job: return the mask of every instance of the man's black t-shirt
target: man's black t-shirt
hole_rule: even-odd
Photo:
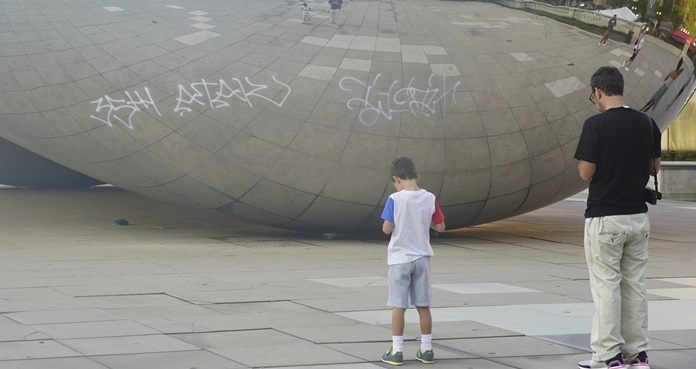
[[[649,168],[651,159],[661,157],[661,133],[655,122],[645,114],[626,107],[612,108],[587,119],[584,124],[575,155],[576,159],[596,164],[596,170],[590,182],[585,218],[615,215],[639,214],[647,212],[644,189],[650,177]]]

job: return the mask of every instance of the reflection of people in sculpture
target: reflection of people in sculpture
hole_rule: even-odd
[[[647,28],[642,31],[637,40],[634,46],[633,55],[627,60],[623,62],[623,66],[626,71],[629,71],[629,67],[630,65],[635,59],[642,48],[645,40],[645,34],[646,34],[648,30]]]
[[[303,23],[307,24],[311,23],[310,22],[311,7],[308,6],[306,2],[304,2],[301,8],[302,13],[303,17]]]
[[[675,70],[679,70],[682,66],[683,64],[684,58],[683,56],[681,57],[680,58],[676,67]]]
[[[603,45],[604,47],[606,42],[609,37],[610,33],[616,25],[617,23],[617,15],[615,14],[609,21],[607,27],[607,28],[601,40],[598,45]]]
[[[694,76],[694,74],[691,74],[687,80],[680,89],[678,93],[673,99],[667,106],[667,108],[670,108],[673,103],[680,97],[687,87],[688,86],[691,84]],[[694,72],[695,74],[696,72],[696,71]]]
[[[330,5],[330,9],[331,19],[330,23],[335,24],[339,23],[338,22],[338,11],[342,9],[341,8],[343,1],[341,0],[331,0],[329,1]]]
[[[683,72],[683,68],[676,70],[669,73],[665,80],[666,82],[658,90],[652,97],[639,111],[645,112],[650,109],[654,109],[658,104],[663,95],[666,93],[669,88],[679,75]]]

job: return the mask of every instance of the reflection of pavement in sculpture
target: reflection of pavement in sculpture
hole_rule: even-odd
[[[671,71],[665,79],[666,82],[658,89],[653,96],[640,110],[641,111],[645,112],[649,110],[653,110],[659,103],[662,97],[667,91],[669,87],[670,87],[683,71],[683,68],[682,68]]]
[[[436,194],[453,228],[481,223],[544,207],[582,189],[572,156],[583,120],[595,112],[586,99],[589,74],[600,64],[617,64],[623,50],[598,47],[590,35],[545,18],[491,4],[429,1],[424,2],[352,1],[342,8],[340,29],[328,24],[328,2],[312,4],[314,25],[302,24],[295,3],[283,5],[237,0],[164,5],[148,1],[123,1],[113,6],[86,5],[76,9],[74,3],[54,0],[48,12],[8,3],[8,24],[15,31],[3,34],[0,76],[4,83],[0,98],[0,136],[89,176],[144,195],[192,207],[213,209],[252,222],[305,230],[347,230],[378,229],[381,209],[389,192],[388,162],[397,155],[408,155],[419,164],[423,187]],[[666,57],[648,41],[627,81],[627,102],[646,101],[645,85],[655,78],[645,70],[657,70]],[[671,120],[666,118],[659,122],[663,129]]]

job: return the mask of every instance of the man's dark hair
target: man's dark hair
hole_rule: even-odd
[[[624,88],[624,83],[623,76],[619,70],[615,67],[604,66],[598,69],[591,77],[591,87],[600,89],[602,92],[608,96],[623,96]]]
[[[418,176],[414,162],[410,159],[406,157],[401,157],[393,159],[391,167],[391,172],[392,182],[394,176],[403,179],[414,179],[418,177]]]

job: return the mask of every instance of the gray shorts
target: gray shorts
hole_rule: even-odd
[[[430,256],[424,256],[410,263],[398,264],[388,266],[388,298],[387,305],[394,307],[408,309],[408,299],[410,294],[411,304],[418,307],[429,307],[432,303]]]

